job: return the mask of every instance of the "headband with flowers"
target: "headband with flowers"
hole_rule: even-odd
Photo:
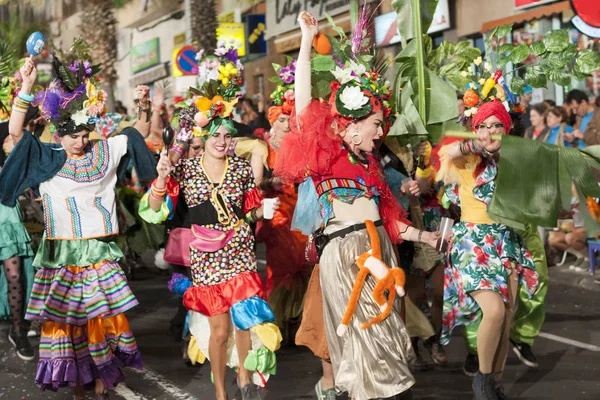
[[[198,76],[197,80],[198,88],[189,87],[190,99],[176,105],[182,109],[172,122],[173,126],[181,131],[190,132],[195,136],[205,139],[214,134],[220,126],[225,126],[232,135],[237,133],[231,118],[234,109],[241,95],[242,75],[243,66],[238,57],[237,49],[232,47],[228,49],[222,46],[215,50],[214,55],[205,55],[203,50],[199,51],[196,56],[198,63]]]
[[[36,94],[32,105],[40,107],[42,116],[52,123],[60,137],[83,130],[92,131],[96,123],[107,111],[105,104],[107,93],[99,88],[99,79],[95,77],[101,68],[97,65],[92,65],[89,60],[74,60],[71,65],[66,66],[58,59],[57,55],[53,54],[52,67],[53,77],[52,81],[47,89]]]

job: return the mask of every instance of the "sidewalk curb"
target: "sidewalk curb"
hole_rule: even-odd
[[[600,284],[593,283],[595,278],[600,278],[600,273],[593,276],[590,275],[589,271],[583,272],[578,272],[570,270],[566,267],[553,266],[549,268],[549,281],[568,285],[590,291],[600,292]]]

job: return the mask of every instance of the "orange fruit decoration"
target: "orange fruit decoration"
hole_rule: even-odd
[[[224,102],[224,98],[222,96],[218,95],[217,95],[212,98],[212,104],[216,104],[220,102]]]
[[[205,97],[199,97],[195,100],[195,104],[199,111],[207,111],[210,109],[211,105],[211,100]]]
[[[313,41],[313,46],[319,55],[326,55],[330,54],[331,50],[331,44],[328,38],[324,35],[320,33],[318,33],[315,37]]]
[[[472,107],[476,106],[479,102],[480,99],[478,94],[474,91],[474,90],[470,89],[464,93],[463,99],[464,105],[468,107]]]

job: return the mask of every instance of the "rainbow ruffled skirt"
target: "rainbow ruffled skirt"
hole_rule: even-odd
[[[41,268],[36,275],[25,319],[40,321],[42,325],[39,353],[40,357],[37,368],[36,383],[43,389],[56,390],[61,387],[83,386],[87,388],[93,388],[96,379],[100,379],[107,389],[113,388],[124,379],[123,367],[142,369],[142,360],[128,322],[123,313],[138,304],[126,281],[124,273],[116,261],[105,261],[85,267],[68,266],[60,268]]]

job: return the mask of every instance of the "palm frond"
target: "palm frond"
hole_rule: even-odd
[[[3,40],[0,40],[0,76],[12,75],[18,68],[18,61],[15,50],[9,43]]]

